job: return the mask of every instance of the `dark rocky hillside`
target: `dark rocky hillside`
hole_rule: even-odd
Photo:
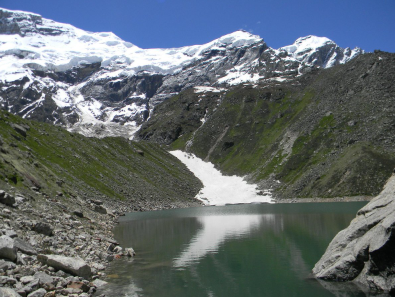
[[[201,187],[200,181],[181,163],[177,159],[155,144],[141,142],[135,143],[122,138],[108,138],[100,139],[84,137],[78,134],[68,132],[61,128],[38,122],[25,120],[4,111],[0,111],[0,188],[12,194],[18,193],[33,199],[52,198],[60,201],[70,199],[74,201],[100,200],[110,207],[113,200],[120,200],[129,205],[131,210],[143,210],[169,208],[176,206],[198,205],[194,197]]]
[[[345,64],[322,70],[314,70],[298,78],[281,83],[275,82],[254,86],[245,84],[226,91],[200,93],[192,89],[185,91],[156,107],[154,114],[139,132],[139,138],[168,145],[172,148],[187,150],[211,162],[228,174],[248,175],[251,181],[258,182],[264,187],[273,187],[276,197],[330,197],[378,194],[395,167],[394,141],[395,123],[394,117],[395,105],[395,54],[377,51],[373,53],[362,55]]]

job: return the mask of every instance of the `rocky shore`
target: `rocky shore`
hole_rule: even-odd
[[[85,199],[78,197],[64,198],[61,193],[55,197],[50,197],[42,193],[29,196],[16,192],[0,190],[0,296],[46,297],[55,296],[93,296],[97,288],[104,285],[105,269],[110,262],[125,256],[135,256],[132,247],[121,247],[112,237],[112,230],[118,219],[123,213],[135,210],[152,210],[173,207],[184,207],[196,205],[196,202],[179,202],[172,205],[162,206],[147,202],[138,206],[119,201],[105,201]]]
[[[356,218],[352,221],[348,227],[337,234],[328,247],[325,253],[315,266],[312,273],[319,279],[332,282],[321,282],[325,288],[327,286],[332,292],[334,287],[338,291],[348,291],[350,287],[358,287],[361,291],[369,292],[391,294],[395,294],[395,279],[394,275],[395,259],[394,253],[395,241],[394,231],[395,225],[395,202],[394,198],[395,188],[395,175],[393,175],[387,182],[382,192],[364,207],[358,211]],[[337,281],[340,285],[333,285]]]

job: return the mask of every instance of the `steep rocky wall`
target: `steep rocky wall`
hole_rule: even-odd
[[[381,193],[364,207],[358,211],[357,216],[350,224],[348,228],[339,232],[329,245],[325,253],[313,269],[313,273],[317,278],[330,281],[347,282],[351,281],[360,285],[364,288],[376,291],[380,291],[391,292],[395,291],[395,218],[395,174],[388,181]]]

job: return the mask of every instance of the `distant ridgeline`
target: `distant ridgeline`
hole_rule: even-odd
[[[394,55],[382,52],[366,54],[360,49],[341,48],[325,37],[309,36],[297,39],[294,44],[273,50],[259,37],[243,31],[234,32],[206,44],[173,49],[142,49],[110,33],[94,33],[45,19],[36,14],[0,9],[0,32],[3,42],[0,46],[0,108],[22,117],[58,125],[87,136],[119,136],[169,145],[169,148],[186,150],[214,163],[225,173],[243,175],[265,188],[272,188],[276,197],[328,197],[378,194],[395,166],[394,147]]]
[[[251,181],[257,182],[266,187],[273,187],[276,197],[334,197],[378,194],[395,167],[395,120],[393,116],[395,109],[395,54],[376,51],[375,53],[361,55],[344,65],[339,65],[328,69],[312,71],[300,77],[284,82],[263,83],[255,85],[240,85],[225,90],[196,88],[187,90],[157,106],[149,121],[143,124],[137,136],[141,139],[167,144],[172,148],[186,150],[214,163],[224,172],[230,174],[247,175]]]

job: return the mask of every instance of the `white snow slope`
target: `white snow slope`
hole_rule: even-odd
[[[257,185],[253,184],[248,184],[242,177],[234,176],[225,176],[221,174],[221,172],[214,168],[213,164],[209,162],[205,162],[194,155],[177,150],[169,152],[176,157],[186,165],[190,171],[194,173],[196,177],[202,181],[204,187],[198,194],[196,198],[208,205],[219,205],[245,203],[268,203],[272,202],[271,192],[267,191],[262,195],[258,195]]]

